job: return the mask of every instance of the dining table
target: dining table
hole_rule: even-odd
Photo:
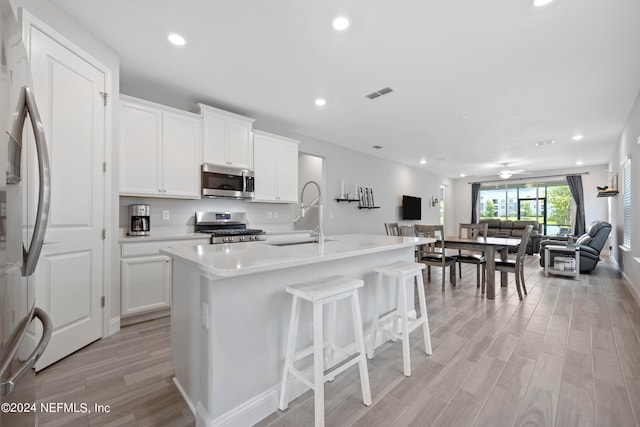
[[[518,238],[490,237],[481,237],[470,238],[455,236],[444,236],[444,243],[445,249],[455,249],[472,251],[477,252],[483,252],[486,260],[486,297],[489,299],[495,299],[495,266],[496,254],[499,253],[501,260],[507,260],[509,248],[517,248],[522,240]],[[506,288],[508,281],[508,273],[501,271],[501,286]],[[438,238],[439,242],[442,239]]]

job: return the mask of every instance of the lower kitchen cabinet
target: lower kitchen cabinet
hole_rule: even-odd
[[[168,315],[171,304],[172,285],[171,270],[172,263],[170,258],[160,254],[158,250],[172,247],[204,244],[208,244],[208,239],[194,239],[153,241],[137,240],[133,237],[132,242],[121,243],[121,318],[122,324],[130,324],[156,317]]]
[[[161,255],[125,259],[121,261],[122,288],[121,315],[125,316],[171,307],[171,258]]]

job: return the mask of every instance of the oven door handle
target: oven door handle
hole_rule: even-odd
[[[37,307],[34,309],[34,318],[37,318],[42,323],[43,327],[42,337],[36,347],[16,373],[10,378],[7,381],[0,384],[0,393],[2,397],[8,396],[13,390],[17,382],[32,368],[42,355],[51,337],[53,328],[51,320],[47,313],[43,310]],[[15,355],[24,335],[23,333],[23,337],[15,342],[15,347],[8,353]]]

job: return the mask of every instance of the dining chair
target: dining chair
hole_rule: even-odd
[[[400,236],[398,223],[384,223],[386,234],[390,236]]]
[[[462,278],[462,263],[471,264],[476,265],[477,284],[477,288],[480,288],[480,279],[482,278],[483,289],[484,288],[486,269],[486,262],[484,253],[477,253],[459,250],[458,255],[455,256],[458,263],[459,277]],[[487,237],[488,229],[488,223],[472,224],[467,224],[461,223],[459,226],[459,238],[476,238],[480,236]]]
[[[402,236],[410,237],[414,237],[416,236],[416,232],[414,226],[399,226],[399,235]]]
[[[518,248],[517,255],[515,260],[503,260],[495,259],[495,270],[501,272],[514,273],[515,275],[517,292],[521,301],[523,299],[522,292],[523,289],[525,295],[527,295],[524,276],[524,260],[526,256],[526,249],[527,243],[532,233],[533,225],[528,225],[526,228],[525,233],[522,237]],[[484,282],[482,291],[484,292]]]
[[[450,270],[450,281],[454,287],[456,284],[456,276],[455,272],[456,264],[456,258],[451,256],[446,256],[445,250],[444,233],[444,225],[414,225],[416,235],[420,235],[427,237],[435,238],[440,240],[433,243],[421,245],[419,248],[418,261],[427,265],[427,278],[430,282],[431,272],[431,266],[442,268],[442,290],[445,291],[445,270],[448,266]]]

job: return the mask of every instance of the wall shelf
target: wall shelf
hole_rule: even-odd
[[[619,191],[617,190],[606,190],[604,191],[598,191],[597,197],[614,197],[618,195]]]
[[[360,201],[361,200],[357,199],[337,198],[335,198],[335,201],[338,202],[346,202],[350,203],[353,202],[357,202],[359,203]],[[359,205],[358,208],[359,209],[378,209],[381,207],[379,206],[365,206]]]

